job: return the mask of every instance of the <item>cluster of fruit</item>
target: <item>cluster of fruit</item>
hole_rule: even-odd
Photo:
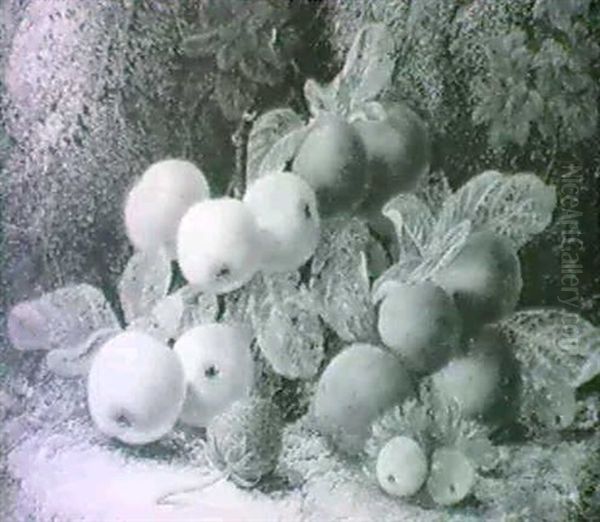
[[[516,306],[522,285],[519,259],[512,245],[501,236],[485,231],[472,234],[457,257],[430,281],[415,283],[392,283],[385,288],[378,310],[378,333],[385,348],[370,344],[354,344],[338,354],[324,370],[316,390],[312,412],[319,430],[327,434],[342,451],[351,454],[361,453],[376,421],[387,411],[415,396],[417,384],[426,385],[443,400],[456,402],[461,417],[495,425],[505,422],[518,410],[519,370],[507,338],[491,324],[509,315]],[[417,494],[429,476],[427,487],[433,501],[442,505],[457,503],[468,494],[474,482],[464,478],[475,475],[467,458],[456,448],[422,448],[414,439],[399,434],[381,447],[377,459],[377,477],[382,488],[390,494],[403,497]],[[430,456],[431,468],[426,465]]]
[[[359,205],[368,212],[382,204],[391,192],[410,189],[426,168],[429,155],[427,134],[421,120],[405,106],[394,105],[388,118],[377,122],[357,121],[353,124],[332,115],[315,121],[295,157],[292,172],[272,172],[255,179],[241,200],[227,197],[211,198],[209,184],[201,171],[190,162],[177,159],[162,160],[150,166],[127,194],[124,211],[126,233],[137,250],[152,254],[161,251],[177,262],[190,287],[198,293],[223,294],[240,288],[260,271],[268,273],[295,271],[313,255],[320,238],[320,210],[327,216],[359,212]],[[195,326],[175,340],[173,349],[144,332],[131,329],[112,338],[102,346],[94,358],[88,377],[88,402],[92,417],[99,430],[128,444],[143,444],[155,441],[170,431],[177,421],[207,429],[208,449],[217,463],[226,461],[228,469],[241,459],[251,467],[265,460],[257,447],[247,455],[232,457],[232,448],[223,449],[224,442],[235,439],[216,428],[234,406],[244,412],[252,425],[268,409],[270,424],[278,424],[276,413],[258,403],[251,393],[256,372],[250,347],[255,334],[243,324],[212,323]],[[387,379],[408,391],[404,368],[389,365]],[[269,465],[258,474],[237,470],[232,475],[242,482],[254,481],[274,467]],[[278,452],[273,450],[274,437],[270,436],[269,462],[275,465]],[[260,434],[245,434],[256,440]],[[372,174],[382,179],[371,182]]]
[[[150,167],[128,194],[125,206],[125,223],[128,236],[137,249],[148,252],[163,249],[172,259],[176,259],[185,278],[199,292],[221,294],[240,288],[260,270],[268,272],[294,270],[311,256],[318,242],[320,227],[316,198],[313,190],[303,179],[293,173],[271,173],[252,184],[242,201],[227,197],[211,198],[208,184],[202,172],[195,166],[187,161],[172,159],[158,162]]]

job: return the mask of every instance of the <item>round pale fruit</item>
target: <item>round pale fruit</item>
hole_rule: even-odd
[[[218,198],[197,203],[191,207],[183,217],[180,223],[177,236],[177,255],[180,268],[186,280],[198,290],[206,293],[217,294],[225,293],[239,288],[249,281],[260,268],[262,237],[253,214],[241,201],[230,198]]]
[[[210,194],[208,183],[202,172],[190,162],[178,159],[169,159],[155,163],[148,168],[130,191],[126,199],[124,212],[126,233],[135,248],[142,251],[154,251],[162,247],[172,259],[176,257],[176,237],[179,221],[192,204],[208,198]]]
[[[427,489],[431,497],[437,505],[447,506],[455,504],[464,499],[471,491],[475,483],[476,476],[474,468],[468,458],[459,450],[451,448],[440,448],[434,451],[431,460],[431,468],[427,484]]]
[[[378,213],[387,201],[398,193],[412,190],[421,176],[429,169],[431,150],[430,140],[426,126],[420,117],[406,105],[399,103],[389,103],[384,105],[388,116],[383,120],[359,120],[353,123],[365,146],[367,154],[367,169],[371,172],[372,178],[368,193],[361,207],[361,211],[368,213]]]
[[[415,495],[426,481],[428,470],[427,459],[425,454],[418,443],[412,439],[404,436],[396,436],[386,443],[379,453],[377,458],[376,471],[378,481],[382,489],[391,496],[405,497]]]
[[[320,237],[320,223],[315,192],[305,180],[294,174],[287,172],[274,172],[266,175],[256,180],[249,188],[244,197],[243,201],[253,213],[259,226],[265,236],[265,249],[262,266],[262,270],[268,272],[284,272],[297,269],[313,255]]]
[[[414,391],[410,377],[398,359],[392,354],[376,346],[358,343],[351,345],[335,356],[321,375],[313,401],[312,410],[317,427],[321,432],[330,436],[333,441],[341,450],[351,454],[361,450],[370,431],[372,422],[385,410],[394,405],[400,403]]]
[[[119,334],[103,345],[93,359],[87,383],[89,411],[94,422],[100,431],[107,435],[132,445],[149,443],[158,440],[169,432],[174,426],[182,408],[185,392],[185,382],[183,368],[178,358],[170,348],[144,333],[132,331]]]
[[[199,427],[206,427],[212,418],[223,411],[236,400],[246,397],[252,388],[254,371],[250,345],[253,337],[250,329],[238,324],[211,323],[194,327],[182,335],[173,346],[183,365],[187,392],[180,418],[185,423]]]
[[[481,231],[471,235],[462,250],[452,262],[435,276],[435,281],[452,296],[461,314],[465,328],[474,330],[487,323],[494,322],[511,313],[516,307],[522,287],[522,280],[519,258],[511,243],[504,237],[488,231]]]
[[[342,118],[332,115],[318,119],[301,145],[293,163],[292,170],[307,181],[316,192],[319,203],[319,210],[322,216],[328,216],[351,212],[356,209],[365,197],[370,174],[367,168],[365,147],[359,134],[354,127]]]
[[[520,388],[519,370],[516,361],[504,336],[491,327],[487,327],[469,342],[466,355],[454,359],[432,376],[434,387],[443,397],[452,398],[457,401],[465,417],[478,417],[488,421],[499,422],[511,416],[516,410],[515,404]]]
[[[386,295],[379,309],[378,328],[383,343],[400,356],[409,368],[420,373],[427,373],[437,370],[447,362],[451,354],[458,347],[461,331],[461,323],[459,314],[451,298],[440,287],[428,282],[413,284],[398,284],[393,286]]]

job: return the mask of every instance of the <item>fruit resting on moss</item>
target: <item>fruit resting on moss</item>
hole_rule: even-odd
[[[367,157],[367,167],[372,177],[367,195],[360,210],[368,214],[378,213],[386,202],[396,194],[412,190],[421,176],[426,173],[429,168],[431,148],[428,132],[425,124],[417,114],[404,104],[398,103],[383,103],[387,117],[382,120],[357,120],[353,125],[361,137],[366,149]]]
[[[409,368],[420,373],[428,373],[434,371],[444,365],[458,345],[461,331],[461,324],[458,312],[451,298],[440,287],[428,282],[414,284],[395,284],[386,295],[379,308],[378,329],[383,343],[399,355]]]
[[[180,417],[184,423],[199,427],[206,427],[210,419],[225,409],[236,400],[246,397],[251,391],[254,375],[254,366],[250,349],[252,334],[250,329],[240,324],[209,323],[197,326],[187,331],[178,339],[173,348],[183,365],[187,387],[186,397]]]
[[[185,387],[184,373],[181,363],[175,353],[165,344],[142,332],[128,331],[115,336],[102,346],[93,360],[87,383],[88,405],[91,416],[98,429],[105,434],[132,445],[149,443],[160,439],[172,429],[180,413],[184,399]]]
[[[431,469],[429,477],[427,481],[427,490],[436,504],[444,506],[454,505],[464,499],[471,491],[475,483],[476,475],[474,467],[466,456],[459,450],[452,448],[440,448],[434,451],[431,461]]]
[[[365,439],[369,435],[372,422],[386,409],[401,402],[413,392],[412,382],[407,372],[396,356],[376,346],[357,343],[346,348],[331,361],[321,376],[315,394],[312,411],[318,428],[322,433],[327,434],[340,449],[348,453],[356,453],[362,449]]]
[[[462,317],[465,329],[475,330],[484,324],[496,321],[511,313],[516,307],[522,287],[522,280],[519,258],[512,244],[504,237],[489,231],[481,231],[471,235],[462,250],[452,262],[435,276],[435,280],[447,293],[453,297]]]
[[[359,134],[355,128],[342,118],[332,115],[327,115],[314,122],[313,127],[302,144],[293,162],[293,171],[308,182],[316,192],[319,204],[319,210],[322,216],[328,216],[351,212],[356,209],[365,197],[370,174],[367,168],[367,161],[365,147]]]
[[[378,481],[382,489],[387,493],[393,496],[404,497],[413,495],[417,493],[426,480],[428,471],[427,459],[425,454],[417,442],[410,438],[403,436],[397,436],[389,440],[380,451],[377,458],[376,471]]]

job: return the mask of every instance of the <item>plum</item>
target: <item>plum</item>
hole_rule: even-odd
[[[435,450],[431,459],[431,468],[429,477],[427,481],[427,489],[431,497],[436,504],[444,506],[454,505],[464,499],[471,491],[475,483],[476,475],[474,467],[466,456],[458,449],[443,447]]]
[[[520,391],[520,381],[518,365],[508,341],[502,333],[489,325],[468,341],[466,354],[452,360],[444,367],[432,376],[433,387],[444,397],[451,398],[457,401],[464,416],[477,418],[494,423],[500,423],[512,417],[516,411],[515,404]]]
[[[389,290],[379,308],[378,325],[379,334],[384,344],[401,357],[409,368],[420,373],[430,373],[444,365],[458,345],[461,332],[460,316],[451,298],[439,287],[429,282],[412,284],[395,284]]]
[[[103,345],[93,359],[87,383],[88,405],[93,422],[102,433],[131,445],[144,444],[158,440],[169,432],[175,425],[183,404],[185,392],[185,381],[183,368],[176,354],[165,344],[144,333],[136,331],[128,331],[115,336]]]
[[[381,488],[387,493],[393,496],[404,497],[416,494],[427,479],[428,467],[426,455],[418,443],[409,437],[397,436],[387,442],[378,455],[376,467],[376,475]]]
[[[179,159],[167,159],[152,164],[128,193],[125,204],[124,215],[127,236],[136,249],[143,251],[153,251],[163,247],[171,259],[176,258],[176,236],[179,222],[190,206],[197,202],[208,198],[210,194],[208,183],[203,173],[191,162]]]
[[[317,119],[301,145],[293,161],[292,170],[307,181],[316,192],[320,212],[323,217],[351,213],[364,200],[370,176],[367,166],[367,158],[364,144],[357,130],[349,123],[339,116],[329,115]]]
[[[312,404],[312,411],[317,428],[329,437],[339,449],[349,454],[361,451],[373,421],[386,409],[401,402],[413,392],[413,385],[407,371],[397,357],[381,348],[369,344],[357,343],[349,346],[333,358],[320,377]]]
[[[495,322],[509,314],[514,310],[518,302],[522,286],[520,262],[516,251],[508,239],[492,232],[483,230],[472,234],[461,251],[451,263],[434,276],[435,282],[453,297],[463,319],[464,328],[472,331],[487,323]]]
[[[248,189],[243,200],[254,215],[259,227],[265,235],[265,250],[261,269],[266,272],[284,272],[297,269],[313,255],[320,237],[320,222],[315,192],[305,180],[294,174],[287,172],[274,172],[257,179]]]
[[[412,190],[421,176],[429,169],[431,150],[430,140],[426,126],[420,117],[405,104],[397,103],[384,103],[387,116],[382,120],[357,120],[353,125],[361,137],[366,149],[367,157],[367,169],[371,172],[372,178],[367,195],[360,210],[368,214],[378,213],[386,202],[396,194]]]
[[[180,269],[187,281],[199,291],[212,294],[222,294],[238,289],[250,280],[260,268],[261,258],[261,247],[263,239],[253,214],[240,200],[224,197],[211,200],[205,200],[193,205],[182,218],[177,232],[177,255]]]

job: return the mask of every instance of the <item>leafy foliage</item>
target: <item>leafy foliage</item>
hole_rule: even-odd
[[[494,477],[480,478],[475,490],[476,497],[491,508],[490,512],[505,517],[514,517],[525,520],[538,518],[550,521],[557,521],[576,519],[586,485],[594,489],[593,483],[597,483],[598,448],[598,437],[579,442],[563,442],[551,445],[535,444],[516,445],[502,448],[502,463],[500,467],[500,478]],[[590,515],[595,508],[591,506]]]
[[[544,184],[536,175],[525,173],[506,175],[496,171],[486,171],[473,178],[455,192],[451,192],[442,174],[436,173],[413,194],[400,194],[387,203],[383,210],[384,215],[393,222],[399,245],[399,260],[384,272],[373,284],[374,301],[378,301],[382,296],[388,283],[410,281],[421,281],[429,278],[446,265],[459,253],[470,233],[482,229],[492,230],[510,239],[517,249],[527,243],[533,236],[542,232],[550,223],[556,200],[554,188]]]
[[[522,395],[520,406],[520,419],[532,432],[567,428],[573,423],[577,410],[575,395],[575,388],[581,381],[582,370],[588,372],[584,379],[594,378],[587,363],[597,357],[600,350],[600,331],[578,315],[573,313],[558,309],[521,310],[502,322],[501,326],[508,332],[516,346],[515,355],[521,365]]]
[[[37,299],[22,302],[12,308],[8,318],[9,337],[14,347],[21,350],[39,350],[74,349],[84,342],[99,329],[120,329],[120,324],[101,291],[89,285],[81,284],[64,287],[44,295]]]
[[[310,79],[305,83],[304,92],[311,114],[316,117],[323,112],[332,112],[350,116],[366,104],[374,100],[390,87],[395,61],[395,43],[390,33],[383,24],[366,24],[358,32],[347,54],[343,68],[329,84],[323,86]]]
[[[295,150],[290,148],[288,154],[282,153],[285,149],[284,145],[279,145],[281,152],[277,154],[274,151],[276,143],[287,143],[291,141],[297,143],[297,139],[289,136],[303,136],[294,132],[303,126],[302,118],[290,109],[275,109],[261,115],[255,122],[250,133],[248,144],[248,152],[246,176],[249,184],[254,180],[271,170],[276,170],[277,166],[282,167],[294,156]],[[276,160],[272,159],[274,156],[278,156]]]
[[[121,277],[118,285],[119,295],[126,322],[131,323],[137,318],[150,313],[155,304],[162,298],[167,295],[171,281],[171,264],[165,253],[162,251],[150,254],[142,252],[135,253],[129,260]]]
[[[367,470],[372,472],[380,450],[394,436],[405,436],[417,441],[428,457],[439,447],[453,447],[461,450],[468,457],[475,468],[487,471],[494,468],[498,460],[497,451],[488,438],[489,432],[487,428],[477,422],[462,418],[459,405],[440,396],[431,390],[426,380],[420,387],[419,397],[410,399],[384,413],[372,426],[372,434],[364,447],[368,459]]]
[[[332,223],[329,230],[323,231],[323,237],[312,261],[312,276],[310,286],[311,291],[315,297],[316,305],[324,320],[336,333],[345,342],[368,341],[376,338],[376,319],[370,296],[370,287],[365,258],[362,254],[367,247],[369,235],[365,225],[356,219],[346,223]]]
[[[252,320],[261,352],[276,373],[290,379],[309,379],[315,376],[323,363],[325,341],[323,327],[312,298],[307,291],[297,287],[299,281],[294,277],[265,276],[266,294],[259,302],[253,295],[253,315]]]
[[[215,95],[224,114],[229,120],[236,120],[255,103],[255,98],[261,86],[271,87],[281,84],[286,75],[286,70],[295,50],[299,43],[297,34],[289,24],[291,13],[286,5],[262,0],[251,5],[241,4],[232,0],[217,3],[205,3],[202,7],[200,16],[205,22],[204,27],[196,28],[183,39],[181,46],[182,53],[189,58],[211,60],[216,66]]]
[[[435,0],[380,2],[361,0],[353,3],[335,2],[334,16],[343,22],[335,35],[342,50],[349,49],[349,37],[345,32],[368,21],[385,24],[395,40],[399,53],[393,79],[393,92],[428,114],[430,121],[435,121],[435,132],[449,138],[451,133],[471,141],[477,140],[468,127],[473,122],[487,131],[489,145],[493,151],[507,151],[512,146],[553,146],[564,150],[591,137],[597,130],[598,55],[592,11],[597,8],[588,0],[517,0],[513,1],[477,0],[466,2]]]

